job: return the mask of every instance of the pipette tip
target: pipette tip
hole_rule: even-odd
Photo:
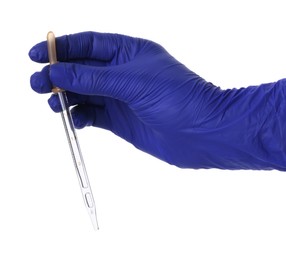
[[[93,227],[95,231],[99,230],[98,222],[97,221],[96,216],[93,215],[92,217],[92,215],[90,216]]]
[[[88,211],[93,227],[96,232],[99,228],[96,214],[95,209],[89,209]]]

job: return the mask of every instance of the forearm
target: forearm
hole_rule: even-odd
[[[285,79],[274,83],[265,84],[258,86],[253,86],[246,88],[221,91],[219,95],[213,95],[213,99],[206,100],[204,104],[206,108],[200,111],[200,114],[196,116],[197,120],[194,125],[182,133],[179,142],[184,145],[178,146],[177,152],[180,156],[170,156],[179,160],[173,163],[180,167],[187,168],[210,168],[233,169],[271,169],[286,170],[286,131],[286,116],[285,93],[284,89],[286,86]],[[188,144],[188,150],[185,145],[186,141]]]

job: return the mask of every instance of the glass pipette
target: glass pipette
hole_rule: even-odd
[[[54,86],[52,91],[58,95],[62,109],[61,115],[66,134],[69,144],[70,149],[74,163],[84,201],[86,207],[92,222],[94,229],[97,230],[98,228],[98,224],[97,219],[94,199],[90,185],[84,162],[75,130],[73,122],[71,113],[68,105],[68,101],[66,93],[64,90]],[[49,61],[51,65],[57,63],[56,44],[55,36],[53,32],[49,32],[47,35],[47,42]]]

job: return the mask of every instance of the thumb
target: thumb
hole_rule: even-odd
[[[123,91],[124,87],[124,77],[120,77],[120,87],[119,84],[119,80],[118,80],[120,72],[115,67],[97,67],[79,64],[71,63],[67,63],[62,62],[50,66],[50,79],[54,86],[61,88],[65,90],[79,94],[86,95],[94,95],[105,96],[121,100],[122,101],[126,101],[127,93]]]

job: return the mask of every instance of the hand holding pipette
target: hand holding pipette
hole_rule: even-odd
[[[223,89],[205,80],[178,61],[160,45],[148,40],[117,34],[90,32],[83,32],[57,38],[61,63],[52,66],[50,75],[46,70],[32,76],[31,85],[34,90],[40,93],[50,92],[50,81],[68,91],[72,98],[72,104],[77,106],[72,110],[75,120],[76,128],[91,126],[100,127],[111,131],[131,143],[137,148],[173,165],[183,168],[194,168],[245,169],[268,170],[273,169],[286,171],[286,130],[286,104],[285,99],[286,79],[268,83],[236,89]],[[46,62],[47,56],[42,43],[38,43],[30,52],[31,59],[37,62]],[[58,99],[52,96],[48,101],[53,111],[60,111],[61,107]]]

